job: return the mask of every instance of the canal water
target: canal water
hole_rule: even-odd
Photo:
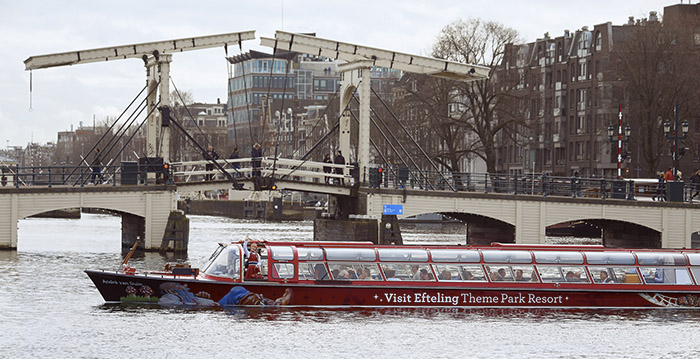
[[[117,268],[120,263],[120,218],[106,215],[84,214],[81,220],[32,218],[20,221],[18,251],[0,251],[0,358],[236,358],[240,357],[309,358],[313,357],[358,358],[400,357],[405,358],[573,358],[696,358],[700,356],[700,311],[680,310],[599,310],[577,311],[555,310],[398,310],[334,310],[250,309],[230,311],[119,305],[106,305],[83,271],[88,268]],[[188,261],[200,266],[220,242],[241,239],[246,235],[267,240],[311,240],[312,222],[268,223],[215,217],[191,216],[191,236]],[[416,229],[404,234],[407,242],[458,243],[465,237],[462,231],[433,231]],[[175,259],[149,253],[129,263],[138,268],[158,268]]]

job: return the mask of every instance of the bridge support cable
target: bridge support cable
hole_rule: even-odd
[[[372,107],[370,112],[373,112],[375,117],[380,121],[391,137],[395,143],[396,142],[419,173],[418,177],[409,169],[410,174],[415,178],[423,178],[429,187],[434,190],[434,188],[430,182],[428,176],[421,170],[419,165],[415,162],[410,154],[396,137],[382,118]],[[401,154],[387,137],[381,127],[370,117],[371,121],[384,138],[384,139],[398,157],[401,162],[408,163],[401,155]],[[388,164],[390,162],[381,153],[381,151],[376,145],[375,148],[382,157],[383,161]],[[397,174],[395,168],[391,165],[391,172],[396,178]],[[356,101],[360,101],[353,97]],[[355,121],[359,121],[356,117]]]
[[[92,154],[106,135],[111,132],[112,129],[135,102],[143,93],[146,90],[147,86],[144,86],[141,90],[124,109],[123,111],[97,142],[91,147],[88,153],[88,158],[90,154]],[[80,165],[74,167],[70,173],[63,181],[60,185],[65,185],[67,181],[71,178],[80,167]],[[81,161],[84,161],[88,167],[88,171],[90,165],[83,157]],[[140,103],[134,111],[144,103],[145,99],[140,102]],[[82,168],[81,170],[81,174],[85,174]],[[129,122],[128,118],[125,123]],[[119,128],[123,128],[124,124]],[[73,184],[75,186],[78,181]],[[133,116],[133,111],[130,117]],[[108,153],[107,151],[102,153]],[[146,98],[149,96],[147,94]],[[119,133],[119,130],[116,132]]]
[[[389,139],[378,125],[374,119],[370,118],[371,123],[372,122],[384,139],[394,151],[397,155],[401,161],[404,161],[397,150],[393,145]],[[385,157],[378,145],[370,138],[370,142],[381,158],[384,163],[388,163],[389,162],[386,156]],[[427,176],[426,177],[423,173],[419,168],[418,171],[422,176],[425,180],[426,184],[433,190],[435,189],[430,182]],[[352,118],[359,124],[359,120],[354,113],[351,113]],[[396,179],[397,175],[393,167],[392,166],[391,171]],[[412,171],[409,170],[411,174],[416,178],[421,178],[415,175]],[[418,182],[421,189],[425,189],[419,180]]]
[[[151,109],[146,116],[137,127],[129,137],[128,139],[122,146],[118,152],[113,158],[119,157],[126,147],[132,140],[139,131],[143,125],[143,124],[147,122],[148,118],[153,112],[157,108],[158,102],[156,106]],[[135,119],[139,117],[148,106],[147,105],[139,106],[140,110],[136,114],[131,122],[134,123]],[[82,177],[73,184],[73,186],[77,185],[79,181],[82,187],[88,180],[90,177],[89,175],[84,178]]]
[[[242,185],[227,171],[221,165],[218,161],[212,159],[208,159],[228,180],[232,182],[234,188],[238,190],[242,189]],[[206,152],[205,148],[202,147],[182,126],[174,117],[170,117],[170,122],[176,126],[181,132],[184,135],[202,152]],[[239,172],[236,170],[237,174]]]
[[[397,117],[394,113],[380,96],[376,92],[372,87],[371,91],[387,110],[391,115],[396,122],[406,135],[414,144],[420,151],[427,160],[440,176],[443,181],[449,186],[452,191],[455,191],[455,189],[450,183],[443,175],[432,160],[413,137],[407,129],[400,122]]]
[[[288,177],[303,165],[307,160],[308,162],[309,157],[320,145],[324,143],[326,139],[336,132],[335,131],[339,129],[340,125],[340,119],[345,110],[349,109],[350,103],[349,101],[343,111],[339,111],[339,115],[337,116],[335,125],[320,139],[301,157],[302,163],[293,168],[289,173],[284,175],[281,179],[284,179]],[[319,123],[328,108],[327,106],[322,115],[317,122],[317,124]],[[338,94],[337,90],[333,97]],[[313,127],[312,130],[308,133],[313,133]],[[353,93],[353,97],[356,91],[356,89]],[[317,126],[315,124],[314,128]]]
[[[119,128],[115,134],[108,142],[104,147],[103,156],[107,156],[116,146],[119,140],[121,140],[128,130],[131,127],[138,117],[143,111],[147,105],[146,102],[149,97],[151,93],[149,92],[127,119]],[[104,167],[109,167],[119,155],[115,156],[112,156],[109,161]],[[151,92],[155,90],[155,88],[151,90]]]

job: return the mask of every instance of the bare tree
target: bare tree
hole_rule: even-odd
[[[452,109],[447,117],[465,131],[474,134],[479,141],[461,147],[457,153],[461,156],[468,153],[472,153],[482,158],[486,163],[488,172],[496,172],[497,154],[495,138],[501,131],[516,122],[525,121],[521,116],[508,116],[512,107],[504,105],[515,96],[514,85],[519,81],[512,81],[513,86],[506,86],[500,83],[496,87],[495,74],[503,58],[506,45],[512,43],[519,42],[518,31],[496,22],[478,19],[456,20],[443,28],[433,48],[432,56],[459,62],[484,65],[491,68],[488,79],[467,83],[454,83],[444,90],[449,92],[444,97],[448,107]]]

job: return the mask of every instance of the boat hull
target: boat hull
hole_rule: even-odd
[[[184,276],[160,275],[87,270],[89,276],[106,302],[157,303],[163,305],[185,305],[204,306],[237,305],[286,305],[304,307],[414,307],[501,308],[700,308],[700,290],[688,292],[671,290],[643,291],[624,289],[601,289],[522,287],[476,287],[464,282],[454,286],[421,286],[414,283],[383,283],[379,285],[345,281],[302,283],[290,283],[255,281],[235,282],[215,281]],[[245,300],[237,301],[243,296],[259,298],[255,301]]]

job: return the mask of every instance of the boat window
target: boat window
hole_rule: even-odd
[[[331,272],[331,276],[333,280],[379,280],[382,279],[376,264],[356,263],[333,263],[329,265]]]
[[[545,251],[536,251],[532,253],[534,254],[536,263],[547,264],[583,264],[583,257],[582,253],[578,252]]]
[[[485,262],[490,263],[532,263],[532,258],[531,253],[527,251],[485,250],[481,250]]]
[[[617,284],[621,283],[626,284],[640,284],[641,281],[638,275],[638,271],[636,267],[590,267],[588,268],[593,280],[597,284]]]
[[[420,280],[427,281],[434,281],[435,278],[429,266],[430,265],[415,265],[403,263],[391,263],[389,264],[382,264],[382,269],[384,272],[386,278],[390,281],[400,280],[405,281],[416,281]]]
[[[643,278],[646,284],[665,284],[688,285],[692,285],[692,281],[689,273],[686,268],[670,267],[639,267]]]
[[[325,266],[323,262],[307,262],[299,264],[299,280],[329,280],[331,279]]]
[[[680,253],[664,253],[642,252],[638,252],[636,253],[639,265],[671,265],[682,266],[686,265],[686,260],[684,255]]]
[[[539,282],[533,266],[531,265],[516,265],[510,267],[513,274],[514,281],[523,282]]]
[[[214,261],[224,248],[228,247],[227,246],[223,244],[219,243],[219,247],[212,253],[203,268],[205,272]]]
[[[324,258],[323,254],[323,250],[320,248],[315,248],[297,247],[297,254],[299,260],[307,260],[320,261]]]
[[[478,251],[474,250],[466,250],[444,249],[431,249],[430,252],[432,261],[437,262],[467,262],[476,263],[480,262],[480,256]]]
[[[700,285],[700,267],[695,267],[690,269],[697,285]]]
[[[472,281],[476,282],[480,281],[485,282],[486,278],[483,270],[480,265],[470,265],[448,264],[441,264],[439,265],[432,265],[433,269],[437,275],[439,281],[447,281],[451,280],[458,281]]]
[[[206,267],[205,273],[209,275],[232,278],[233,279],[240,279],[241,258],[241,254],[238,246],[234,245],[224,247],[220,247],[221,249],[218,254],[207,268]]]
[[[690,265],[700,265],[700,253],[686,253],[686,254],[688,257]]]
[[[409,249],[399,248],[395,249],[383,248],[378,250],[379,256],[380,261],[398,261],[421,262],[427,262],[428,258],[427,251],[422,249]]]
[[[635,259],[633,253],[623,252],[584,252],[588,264],[598,265],[603,264],[612,264],[631,265],[635,265]]]
[[[326,256],[327,260],[346,261],[376,261],[376,254],[373,248],[325,248]]]
[[[538,265],[537,267],[539,275],[542,281],[546,283],[559,282],[564,282],[564,276],[562,272],[560,267],[556,266],[546,266]]]
[[[487,275],[492,282],[509,281],[513,281],[514,279],[512,272],[509,266],[485,266]]]
[[[294,252],[292,246],[270,246],[269,249],[273,260],[294,260]]]
[[[285,279],[293,278],[295,273],[294,263],[274,263],[272,278]]]
[[[561,267],[564,278],[566,282],[580,283],[584,282],[587,283],[589,282],[586,271],[585,271],[584,267],[574,266],[563,266]]]

